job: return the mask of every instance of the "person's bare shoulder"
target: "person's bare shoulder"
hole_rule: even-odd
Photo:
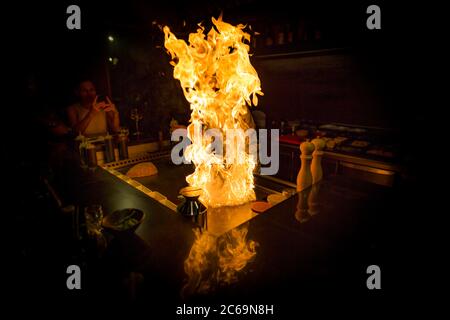
[[[73,126],[78,120],[78,111],[77,113],[78,104],[72,104],[66,108],[66,111],[70,125]]]

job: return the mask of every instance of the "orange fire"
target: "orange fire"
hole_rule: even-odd
[[[249,47],[250,35],[243,31],[244,25],[233,26],[222,21],[222,16],[217,19],[211,18],[214,26],[205,36],[204,29],[200,24],[197,32],[189,34],[189,44],[177,38],[166,25],[163,29],[165,36],[165,46],[172,58],[171,63],[174,67],[174,78],[179,80],[185,96],[191,107],[191,117],[188,129],[188,136],[192,143],[185,151],[185,157],[193,162],[196,168],[194,173],[186,178],[189,185],[204,190],[200,199],[207,207],[217,207],[243,204],[255,199],[253,173],[257,161],[247,149],[243,153],[236,143],[225,143],[228,129],[241,129],[245,131],[254,126],[248,107],[252,104],[256,106],[258,102],[257,94],[262,95],[259,78],[249,59]],[[220,130],[224,143],[223,157],[219,156],[208,147],[212,141],[201,137],[205,131],[212,128]],[[235,155],[235,162],[227,161],[226,153]]]
[[[254,240],[247,240],[248,224],[244,224],[218,237],[208,232],[203,232],[199,230],[194,230],[195,236],[195,240],[188,257],[184,263],[184,269],[188,277],[182,292],[182,297],[187,297],[196,293],[203,294],[213,291],[219,286],[228,285],[238,280],[238,274],[253,260],[256,255],[256,248],[258,244]]]

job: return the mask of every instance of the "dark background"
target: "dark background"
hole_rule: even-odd
[[[434,80],[423,76],[423,69],[428,68],[421,53],[428,48],[430,32],[425,27],[423,5],[414,5],[390,1],[317,1],[313,3],[281,0],[271,2],[251,0],[217,1],[130,1],[117,3],[110,1],[73,1],[17,3],[5,7],[4,48],[8,58],[4,58],[5,68],[11,71],[14,89],[5,93],[7,100],[5,107],[12,116],[6,120],[6,126],[13,134],[14,143],[22,157],[9,157],[17,164],[30,158],[30,141],[36,138],[33,123],[35,118],[47,113],[55,113],[64,119],[65,109],[74,100],[73,89],[80,78],[91,77],[97,84],[99,93],[107,93],[106,69],[110,72],[112,96],[121,114],[122,123],[132,126],[128,117],[130,108],[137,106],[144,109],[144,129],[150,137],[169,124],[169,114],[174,114],[182,121],[188,121],[189,108],[177,83],[173,78],[168,56],[163,49],[163,37],[158,25],[169,25],[177,36],[184,37],[195,30],[197,22],[204,21],[205,26],[210,25],[210,18],[223,12],[225,21],[232,23],[250,23],[259,34],[252,61],[261,79],[264,96],[260,98],[259,108],[266,112],[270,120],[308,119],[320,122],[339,122],[365,126],[374,126],[399,130],[404,138],[404,147],[415,151],[425,137],[421,132],[427,125],[425,118],[433,109],[428,100],[423,99],[425,88],[422,83]],[[284,25],[285,20],[294,25],[303,23],[309,35],[293,47],[282,46],[267,48],[263,45],[265,38],[272,34],[274,25]],[[428,205],[421,206],[421,199],[411,196],[411,203],[405,204],[403,216],[407,214],[412,219],[398,224],[399,236],[425,229],[409,229],[412,220],[431,209]],[[82,30],[66,30],[66,7],[75,3],[81,7]],[[381,30],[366,30],[366,7],[375,3],[381,7]],[[32,193],[32,185],[24,194],[22,180],[17,182],[17,204]],[[287,52],[294,53],[289,57],[277,57],[273,55]],[[315,54],[304,54],[309,51],[336,49]],[[114,65],[108,61],[108,57],[116,57],[119,61]],[[110,33],[117,40],[112,44],[106,39]],[[413,244],[404,251],[421,251]],[[18,274],[30,272],[25,264]],[[409,264],[405,264],[405,273],[411,272]],[[31,167],[28,185],[34,176]],[[408,194],[404,191],[401,199],[408,199]],[[315,38],[316,30],[320,30],[320,38]],[[400,211],[403,206],[396,203]]]
[[[99,93],[107,93],[107,71],[110,76],[112,95],[121,113],[122,124],[130,126],[129,109],[136,105],[144,110],[143,130],[153,137],[161,127],[168,126],[169,114],[175,114],[179,121],[186,122],[189,116],[189,107],[182,95],[178,82],[173,79],[169,58],[163,47],[163,35],[158,26],[168,24],[178,37],[186,38],[189,33],[195,31],[197,23],[203,22],[207,30],[211,24],[210,18],[223,12],[225,22],[249,24],[258,34],[251,52],[255,56],[251,59],[261,79],[264,96],[260,100],[259,107],[267,113],[269,120],[283,120],[306,119],[321,122],[334,122],[386,128],[399,128],[408,133],[423,117],[411,102],[420,91],[417,84],[420,67],[416,59],[418,50],[423,48],[423,25],[409,23],[411,6],[396,5],[383,1],[375,2],[381,9],[382,30],[367,30],[366,25],[366,7],[374,2],[366,1],[334,2],[330,1],[308,2],[239,0],[227,1],[195,1],[171,2],[133,1],[122,3],[99,1],[94,4],[88,1],[26,4],[14,11],[17,18],[12,26],[12,48],[16,59],[13,65],[24,95],[30,99],[25,107],[27,115],[50,109],[65,115],[64,109],[74,100],[73,89],[79,79],[88,77],[95,80]],[[287,24],[294,34],[295,45],[274,45],[269,48],[263,44],[268,36],[275,40],[277,30],[285,28]],[[82,30],[67,30],[66,25],[66,7],[71,4],[78,4],[81,9]],[[339,51],[327,51],[306,57],[300,53],[335,48]],[[295,53],[287,57],[275,57],[273,53]],[[114,35],[114,43],[108,42],[107,35]],[[118,59],[116,64],[109,62],[109,57]],[[301,24],[304,35],[298,35]]]

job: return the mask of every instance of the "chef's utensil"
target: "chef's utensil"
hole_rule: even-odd
[[[200,215],[206,212],[206,208],[199,200],[202,191],[201,189],[188,186],[180,190],[180,194],[183,201],[178,205],[177,209],[182,215],[191,217]]]

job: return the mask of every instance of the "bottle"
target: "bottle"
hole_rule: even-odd
[[[322,36],[322,34],[320,30],[321,29],[315,29],[314,34],[314,39],[317,41],[321,40]]]
[[[287,23],[285,28],[286,32],[286,41],[288,44],[292,44],[293,42],[293,33],[290,25],[288,24]]]
[[[280,133],[281,135],[285,134],[285,121],[282,120],[280,123]]]
[[[307,40],[307,36],[305,28],[305,22],[303,21],[299,21],[297,29],[297,42],[299,43],[303,43],[304,40]]]
[[[279,45],[283,45],[285,42],[285,35],[281,26],[277,25],[274,28],[274,32],[276,39],[276,44]]]
[[[273,45],[274,43],[274,42],[271,35],[270,28],[268,27],[265,28],[265,34],[264,32],[265,39],[264,43],[266,47],[269,47]]]

